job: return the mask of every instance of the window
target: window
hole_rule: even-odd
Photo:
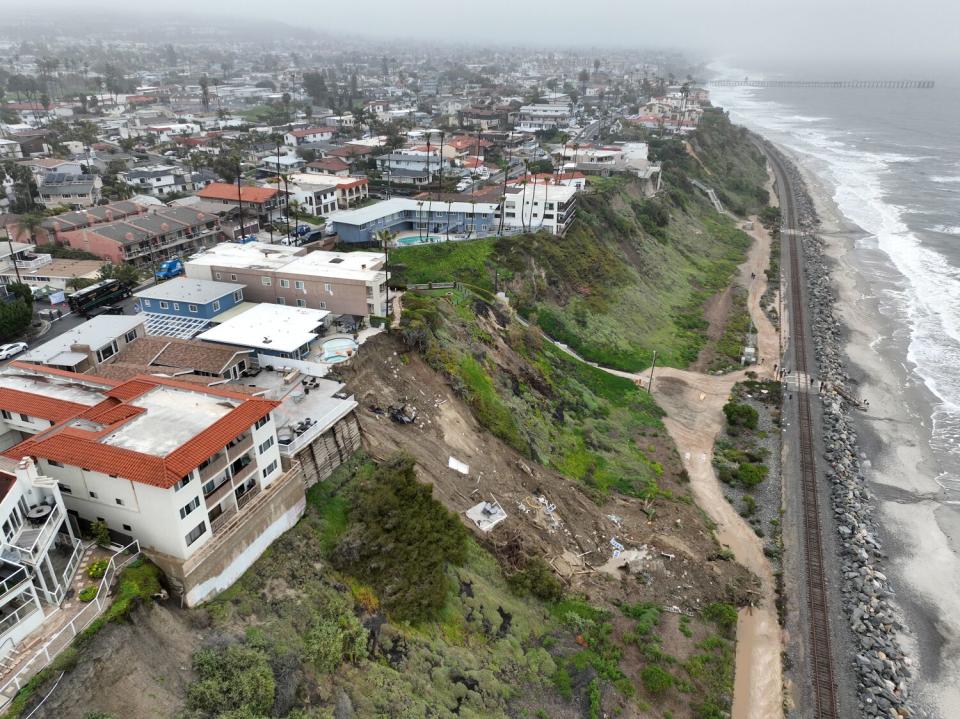
[[[144,299],[142,300],[144,308],[145,307],[151,307],[151,301],[148,299]]]
[[[184,519],[196,509],[199,507],[200,503],[199,497],[194,497],[193,499],[182,507],[179,510],[181,519]]]
[[[296,301],[296,305],[299,307],[306,307],[306,300],[298,298]]]
[[[89,491],[88,493],[91,498],[97,498],[97,496],[96,492],[92,491]]]
[[[273,460],[267,467],[262,470],[262,477],[266,478],[276,470],[278,465],[277,460]]]
[[[183,488],[189,484],[192,478],[191,475],[186,475],[179,480],[174,486],[175,492],[179,491]]]
[[[30,419],[28,415],[21,413],[20,412],[19,416],[21,420],[22,421],[26,423],[30,422]]]
[[[132,526],[128,524],[123,524],[122,526],[125,531],[132,531]]]
[[[68,494],[72,494],[72,489],[68,486],[61,483],[58,483],[58,487],[61,492],[61,493]]]
[[[112,342],[98,350],[97,355],[98,362],[102,362],[116,354],[118,350],[116,341],[112,341]]]
[[[8,420],[12,419],[12,414],[7,410],[3,410],[1,411],[0,412],[0,416],[1,414],[3,418]]]
[[[230,275],[230,280],[232,281],[236,281],[237,279],[237,275],[232,273]]]
[[[187,547],[191,545],[206,532],[206,525],[203,521],[184,536]]]
[[[300,280],[295,280],[294,285],[295,289],[299,290],[303,290],[305,286],[304,281]]]
[[[115,498],[115,503],[120,506],[123,506],[124,504],[123,500],[120,498]]]
[[[290,283],[289,279],[280,279],[279,282],[279,286],[282,288],[288,288],[290,287]]]
[[[264,417],[256,421],[255,425],[255,429],[259,429],[266,425],[270,418],[269,414]]]
[[[193,313],[197,313],[198,309],[196,304],[188,304],[188,308],[189,312]]]
[[[136,330],[131,330],[125,334],[124,338],[126,342],[131,342],[137,338],[137,334]]]
[[[272,284],[272,280],[270,277],[266,276],[261,276],[261,284],[264,286],[271,286]]]
[[[333,292],[331,283],[324,283],[324,291],[329,294],[332,294]]]
[[[160,309],[168,309],[169,307],[169,303],[165,301],[160,301],[159,304]]]
[[[244,299],[243,298],[242,290],[238,290],[233,293],[233,298],[235,302],[240,302]]]
[[[320,301],[318,304],[319,307],[317,308],[322,309],[326,309],[326,304],[324,301]]]
[[[214,300],[212,304],[212,311],[216,312],[220,310],[220,303],[218,300]]]
[[[258,449],[258,453],[262,454],[268,450],[273,446],[274,442],[274,437],[270,436],[269,438],[259,445]]]
[[[179,303],[173,303],[173,308],[175,311],[179,311],[180,308]]]
[[[276,303],[280,305],[285,305],[285,298],[283,297],[279,297],[279,295],[276,299]]]

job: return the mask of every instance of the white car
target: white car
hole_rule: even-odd
[[[12,358],[27,349],[28,345],[24,342],[15,343],[0,345],[0,360],[6,360]]]

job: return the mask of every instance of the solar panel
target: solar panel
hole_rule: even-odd
[[[201,318],[183,317],[153,313],[143,313],[147,335],[154,335],[169,336],[184,339],[190,339],[206,329],[210,324],[209,320]]]

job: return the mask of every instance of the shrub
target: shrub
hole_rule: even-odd
[[[97,595],[98,589],[95,585],[91,585],[84,588],[78,593],[78,597],[81,601],[85,602],[89,602],[93,600]]]
[[[662,695],[672,687],[674,682],[673,676],[669,672],[656,665],[652,664],[644,667],[640,675],[641,680],[646,690],[650,693],[656,696]]]
[[[88,577],[92,579],[100,579],[105,575],[108,565],[108,560],[99,560],[92,563],[88,569],[87,572]]]
[[[423,621],[435,617],[445,603],[448,589],[446,570],[449,565],[461,565],[466,559],[466,531],[458,518],[433,499],[431,486],[420,483],[416,477],[413,457],[397,455],[379,465],[367,478],[360,481],[352,498],[349,514],[350,526],[332,553],[333,564],[376,589],[388,614],[400,620]]]
[[[705,620],[713,623],[720,628],[726,631],[731,631],[736,627],[738,616],[736,609],[732,605],[718,602],[710,604],[704,608],[702,613]]]
[[[766,477],[769,470],[765,465],[761,465],[748,463],[744,463],[739,466],[736,474],[738,480],[744,487],[751,488],[760,484]]]
[[[745,427],[751,429],[756,429],[759,417],[758,412],[750,405],[729,401],[724,405],[723,410],[727,420],[728,425],[732,427]]]
[[[91,532],[96,543],[102,547],[106,547],[111,544],[110,531],[106,522],[102,520],[95,520],[91,525]]]
[[[511,589],[520,596],[531,595],[543,601],[552,602],[559,601],[563,596],[563,586],[546,562],[541,558],[537,557],[529,561],[523,569],[509,576],[507,580]]]
[[[199,678],[188,688],[187,699],[189,707],[205,717],[216,717],[236,711],[240,714],[244,711],[255,716],[268,716],[274,703],[275,679],[266,654],[258,650],[235,643],[225,649],[202,649],[193,655],[193,668]]]

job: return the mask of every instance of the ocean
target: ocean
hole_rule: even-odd
[[[853,375],[872,406],[859,422],[868,480],[876,498],[875,514],[889,555],[888,573],[909,632],[903,639],[918,664],[914,689],[931,717],[960,717],[960,526],[960,122],[960,78],[916,77],[937,80],[936,88],[926,90],[711,88],[711,102],[726,109],[734,122],[749,127],[790,151],[812,180],[811,192],[831,205],[823,233],[836,261],[837,309],[850,334],[847,351]],[[764,76],[715,66],[710,68],[722,77]]]
[[[892,286],[881,300],[883,312],[909,333],[904,363],[938,400],[930,409],[931,446],[939,462],[938,483],[949,491],[949,498],[960,502],[960,121],[960,84],[939,82],[932,90],[885,90],[713,88],[711,100],[729,111],[732,119],[805,156],[814,175],[828,187],[841,214],[866,233],[857,245],[879,250],[890,265],[876,268]]]

